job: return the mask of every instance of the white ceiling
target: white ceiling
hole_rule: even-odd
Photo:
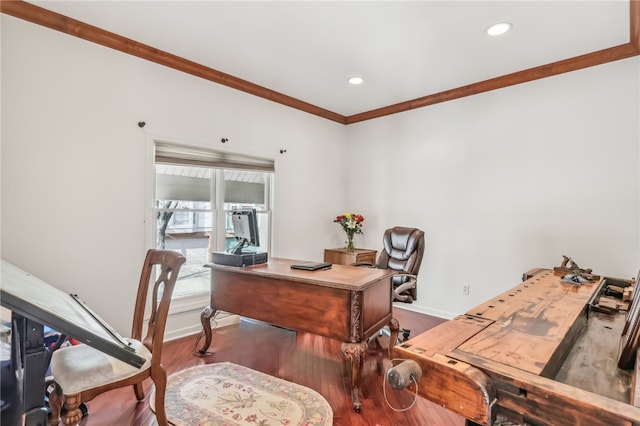
[[[35,1],[37,5],[295,98],[346,116],[363,112],[560,60],[623,44],[629,43],[629,0],[571,1],[451,1],[65,1]],[[489,37],[485,31],[490,24],[506,20],[514,25],[512,31],[500,37]],[[347,78],[353,75],[365,77],[365,84],[355,87],[347,84]]]

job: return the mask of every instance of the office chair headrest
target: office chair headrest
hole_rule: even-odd
[[[392,259],[407,260],[417,249],[421,239],[424,235],[424,232],[415,228],[395,227],[385,231],[385,235],[383,241],[384,249]]]

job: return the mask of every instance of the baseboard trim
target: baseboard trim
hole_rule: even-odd
[[[426,308],[421,307],[413,304],[409,304],[401,302],[393,302],[393,307],[403,309],[414,312],[428,315],[440,318],[449,320],[455,318],[458,314],[432,309]]]
[[[169,341],[198,334],[202,331],[202,325],[198,322],[197,324],[193,324],[177,329],[166,329],[164,341]],[[240,322],[240,316],[234,314],[222,313],[217,317],[213,326],[215,328],[219,328],[237,324]]]

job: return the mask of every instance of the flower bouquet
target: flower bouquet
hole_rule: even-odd
[[[364,216],[357,214],[348,213],[344,213],[338,216],[334,220],[334,222],[339,223],[347,235],[348,240],[346,242],[346,246],[347,250],[352,251],[354,250],[353,237],[356,234],[363,234],[362,225],[364,220]]]

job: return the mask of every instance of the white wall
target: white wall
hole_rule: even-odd
[[[352,161],[352,177],[357,186],[351,186],[349,196],[351,208],[366,216],[365,236],[360,236],[361,246],[378,247],[383,230],[394,225],[415,226],[425,230],[427,238],[426,253],[420,276],[419,300],[409,308],[444,316],[460,314],[518,283],[522,273],[531,268],[560,266],[562,255],[570,256],[582,267],[592,268],[597,273],[629,278],[635,277],[640,266],[639,229],[639,191],[638,168],[640,132],[640,60],[637,57],[349,126],[348,158],[367,157],[365,162]],[[470,284],[470,296],[462,296],[462,284]]]
[[[158,136],[171,141],[275,158],[277,186],[275,197],[274,245],[271,255],[321,261],[324,247],[333,246],[339,230],[331,220],[344,206],[339,176],[333,170],[341,168],[346,127],[130,56],[2,14],[2,257],[65,291],[76,293],[121,333],[129,334],[136,288],[145,251],[145,174],[147,138]],[[193,322],[199,324],[199,311],[194,311]],[[143,130],[138,127],[139,120],[147,123]],[[230,140],[224,145],[219,142],[223,136]]]
[[[342,246],[345,236],[331,219],[346,210],[366,215],[365,235],[356,237],[357,246],[379,248],[383,229],[397,224],[418,226],[427,232],[427,250],[420,281],[419,300],[410,308],[447,317],[461,313],[517,283],[522,272],[533,267],[558,266],[564,253],[597,273],[631,277],[639,267],[639,59],[635,58],[353,125],[346,127],[4,15],[2,19],[2,257],[59,287],[78,294],[122,334],[129,331],[137,281],[145,249],[145,147],[147,138],[158,137],[166,140],[276,158],[276,204],[272,255],[320,261],[324,247]],[[470,283],[471,295],[462,297],[461,285]],[[138,120],[148,123],[144,130],[137,127]]]

